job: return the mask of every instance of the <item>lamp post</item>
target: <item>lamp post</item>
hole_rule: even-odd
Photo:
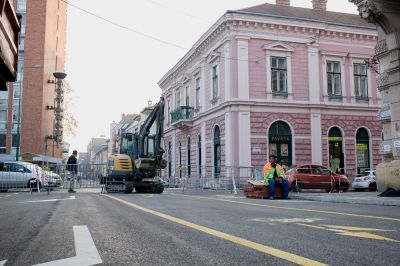
[[[41,68],[41,64],[37,64],[30,67],[24,67],[24,65],[21,69],[21,73],[19,81],[20,93],[18,103],[18,114],[17,127],[16,146],[16,161],[20,160],[19,159],[20,147],[20,137],[21,117],[21,106],[23,91],[23,75],[24,69],[31,68]]]
[[[54,138],[57,144],[57,148],[61,140],[63,133],[62,129],[63,111],[61,107],[61,105],[63,102],[64,97],[63,93],[63,79],[68,75],[65,73],[60,72],[56,72],[52,74],[56,79],[56,91],[55,89],[56,94],[55,98],[56,102],[56,105],[54,109],[55,121],[53,132]]]

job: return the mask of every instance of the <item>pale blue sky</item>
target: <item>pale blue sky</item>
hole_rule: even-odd
[[[161,91],[157,83],[168,70],[183,57],[187,51],[172,45],[167,45],[128,30],[117,27],[81,11],[69,5],[68,12],[67,43],[67,62],[66,71],[68,75],[67,79],[73,89],[71,111],[79,122],[76,136],[66,138],[71,145],[71,149],[76,149],[83,152],[92,137],[98,137],[102,134],[109,138],[109,126],[111,122],[120,120],[122,113],[139,113],[147,104],[148,100],[158,101]],[[259,0],[204,0],[200,1],[188,0],[184,1],[180,0],[144,0],[140,1],[122,0],[107,1],[103,0],[68,0],[73,4],[114,22],[148,35],[189,49],[212,24],[228,10],[234,10],[248,7],[264,3],[275,3],[274,0],[265,1]],[[356,6],[346,0],[328,0],[328,10],[357,14]],[[291,0],[292,6],[311,7],[311,0]]]

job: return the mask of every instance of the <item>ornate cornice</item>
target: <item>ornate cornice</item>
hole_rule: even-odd
[[[384,39],[380,41],[376,44],[375,49],[375,54],[378,55],[379,55],[388,51],[386,39]]]
[[[381,89],[384,87],[389,85],[389,76],[386,72],[382,72],[384,73],[379,74],[376,79],[376,83],[378,88]]]

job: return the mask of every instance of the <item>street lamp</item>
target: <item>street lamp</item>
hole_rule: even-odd
[[[55,121],[54,127],[53,129],[54,139],[57,144],[57,148],[61,141],[62,135],[63,134],[62,129],[63,111],[61,107],[61,105],[63,101],[64,94],[63,89],[63,80],[67,75],[66,73],[60,72],[56,72],[52,74],[56,79],[56,91],[55,89],[56,94],[55,98],[56,102],[56,105],[54,109]]]
[[[20,147],[20,136],[21,116],[21,105],[23,90],[23,75],[24,69],[31,68],[41,68],[41,64],[37,64],[30,67],[21,67],[21,74],[19,80],[20,93],[18,103],[18,114],[17,127],[16,146],[16,161],[20,160],[19,159]]]

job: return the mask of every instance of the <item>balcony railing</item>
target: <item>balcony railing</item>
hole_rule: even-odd
[[[187,121],[192,119],[193,118],[194,108],[190,106],[181,106],[171,112],[171,124],[182,121]]]

